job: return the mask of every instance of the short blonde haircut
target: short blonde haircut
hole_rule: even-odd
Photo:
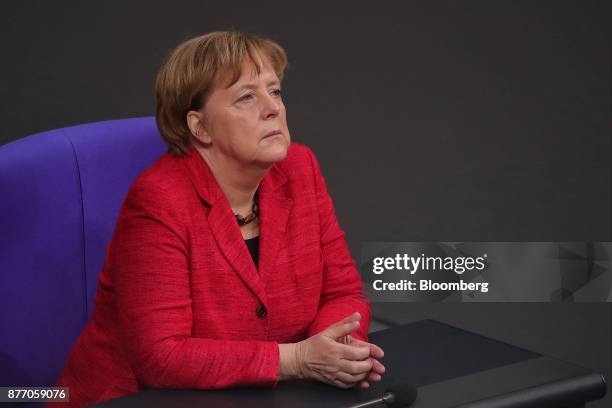
[[[241,75],[241,66],[244,59],[248,57],[253,63],[259,75],[263,56],[270,62],[278,78],[282,81],[287,63],[286,53],[280,45],[269,39],[237,32],[212,32],[189,40],[181,44],[172,51],[158,72],[155,85],[156,103],[156,117],[157,125],[163,139],[168,146],[168,152],[175,155],[184,155],[191,144],[191,132],[187,124],[186,115],[191,110],[198,110],[205,104],[208,96],[215,87],[216,81],[230,79],[227,88],[237,82]]]

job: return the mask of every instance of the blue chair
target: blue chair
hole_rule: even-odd
[[[0,147],[0,386],[34,386],[53,385],[72,345],[91,316],[98,275],[102,267],[106,246],[110,240],[121,203],[137,175],[166,151],[153,117],[98,122],[54,130],[23,138]]]

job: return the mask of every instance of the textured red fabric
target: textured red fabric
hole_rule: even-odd
[[[229,204],[205,162],[194,148],[182,158],[166,154],[141,174],[132,186],[122,206],[113,237],[108,247],[97,290],[93,316],[75,343],[56,385],[70,387],[71,405],[80,406],[121,396],[149,387],[214,389],[236,386],[275,386],[278,380],[279,358],[278,344],[303,340],[356,311],[362,313],[362,324],[354,337],[366,340],[371,310],[362,290],[362,283],[335,216],[332,203],[315,157],[307,147],[295,143],[290,146],[287,158],[270,169],[259,187],[260,221],[259,271],[254,265]]]

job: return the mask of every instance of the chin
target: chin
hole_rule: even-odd
[[[281,149],[277,149],[277,151],[267,153],[265,159],[268,163],[274,163],[279,162],[285,159],[287,155],[287,147],[285,147]]]
[[[269,163],[275,163],[283,160],[286,158],[289,145],[286,141],[285,143],[274,143],[273,145],[267,146],[259,157],[259,161]]]

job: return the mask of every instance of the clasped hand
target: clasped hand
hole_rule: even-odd
[[[351,334],[359,327],[361,317],[359,313],[355,313],[325,329],[316,335],[297,343],[282,346],[294,346],[289,350],[281,348],[281,358],[288,353],[293,363],[289,369],[297,378],[308,379],[313,379],[342,388],[356,387],[361,388],[368,388],[370,382],[380,381],[385,368],[378,360],[384,356],[383,350],[376,345],[353,338]]]

